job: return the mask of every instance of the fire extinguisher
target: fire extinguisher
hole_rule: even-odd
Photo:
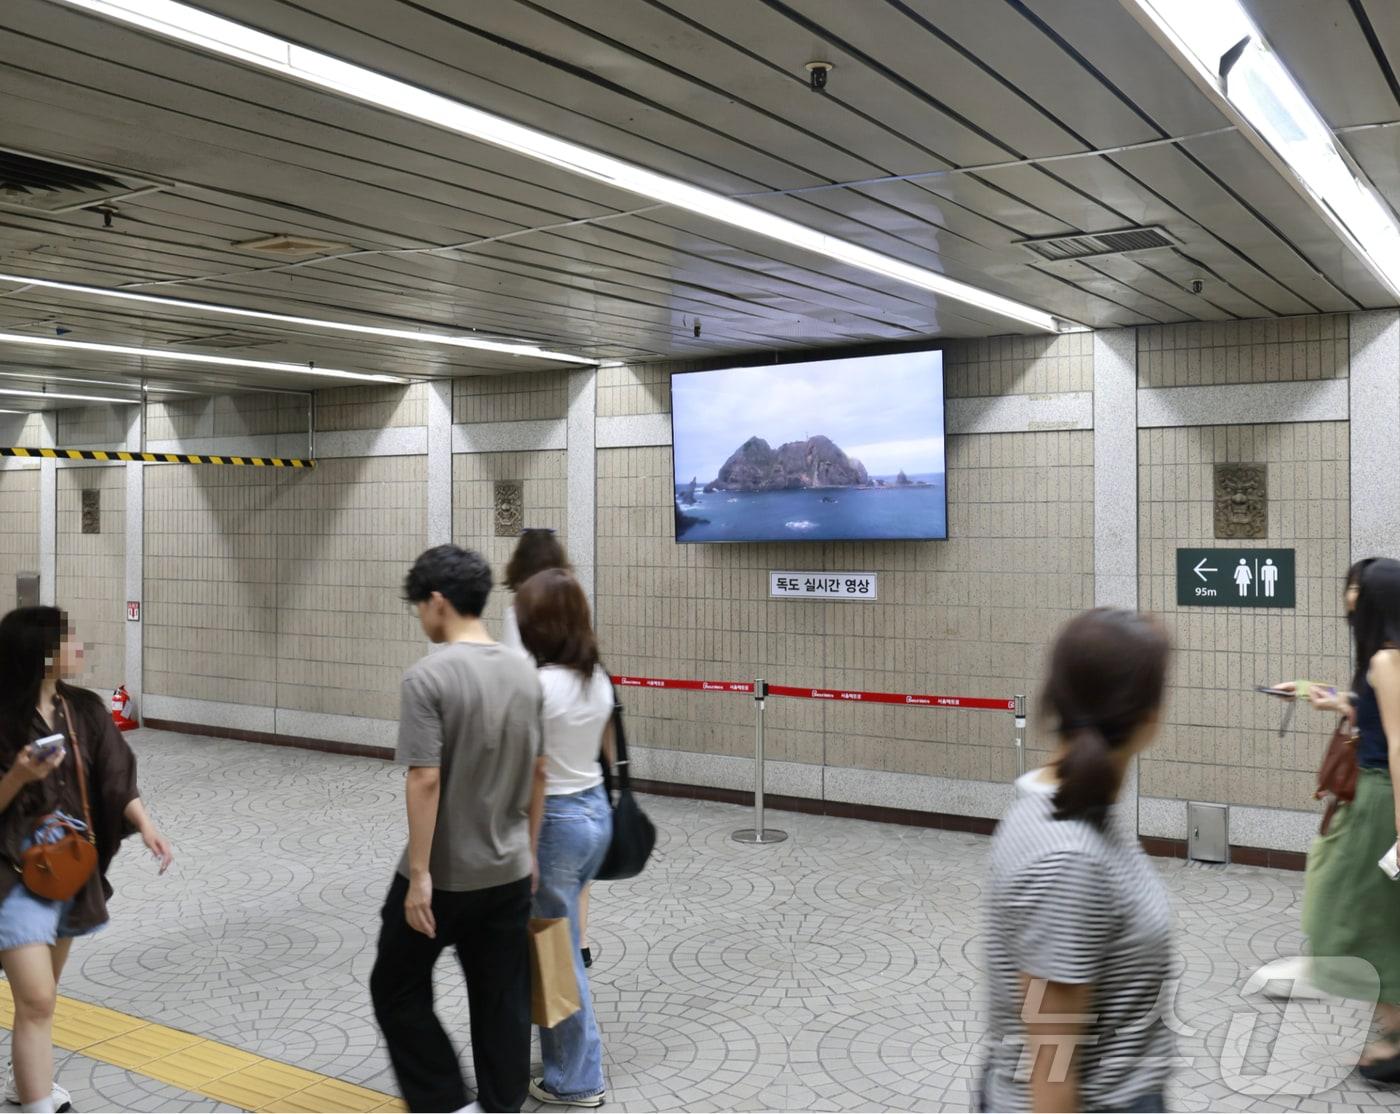
[[[113,693],[111,705],[113,720],[120,731],[129,731],[139,727],[139,723],[127,714],[132,698],[123,684]]]

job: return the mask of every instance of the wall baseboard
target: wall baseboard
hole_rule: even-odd
[[[306,737],[180,722],[148,717],[141,725],[148,729],[200,736],[258,743],[275,746],[309,750],[337,755],[391,760],[395,757],[393,748]]]
[[[878,806],[793,796],[765,794],[765,806],[773,810],[986,835],[993,833],[998,821],[990,818]],[[393,748],[148,718],[143,725],[148,729],[302,749],[338,755],[393,760]],[[752,807],[754,794],[749,791],[634,778],[632,788],[639,793]],[[1300,852],[1231,845],[1231,864],[1299,871],[1305,870],[1306,855]],[[1149,856],[1185,859],[1186,841],[1150,836],[1139,837]]]

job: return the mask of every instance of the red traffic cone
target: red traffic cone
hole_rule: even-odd
[[[127,713],[131,702],[131,697],[123,684],[112,695],[112,714],[115,725],[122,731],[134,730],[140,726],[137,720],[129,717]]]

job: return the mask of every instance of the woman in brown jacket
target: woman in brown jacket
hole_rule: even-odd
[[[54,607],[16,609],[0,620],[0,771],[0,919],[0,963],[11,985],[15,1008],[11,1071],[4,1096],[27,1111],[53,1111],[67,1107],[70,1096],[53,1080],[52,1024],[58,981],[73,939],[99,930],[108,920],[106,901],[112,891],[105,874],[124,837],[138,832],[165,872],[172,860],[172,848],[143,808],[136,782],[136,759],[97,695],[63,681],[81,671],[82,646],[73,640],[65,613]],[[32,845],[39,821],[57,812],[90,827],[98,866],[74,897],[66,901],[50,901],[26,889],[20,874],[22,852]],[[64,746],[46,757],[33,751],[36,739],[62,734]]]

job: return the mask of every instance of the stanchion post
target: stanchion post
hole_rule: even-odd
[[[1014,743],[1016,750],[1017,777],[1026,773],[1025,740],[1027,722],[1026,713],[1026,697],[1022,694],[1017,694],[1014,699]]]
[[[765,828],[764,813],[764,777],[765,773],[764,732],[765,705],[768,692],[768,684],[765,679],[759,678],[754,681],[754,696],[756,712],[755,731],[754,806],[754,827],[735,831],[732,838],[741,843],[759,845],[778,843],[787,839],[787,833],[778,829]]]

